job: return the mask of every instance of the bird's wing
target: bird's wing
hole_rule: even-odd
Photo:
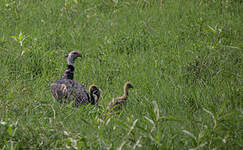
[[[90,103],[90,97],[88,92],[84,86],[85,85],[83,85],[76,81],[74,81],[74,85],[73,94],[75,98],[75,105],[85,105]]]
[[[55,81],[55,82],[51,84],[51,89],[52,95],[53,95],[55,99],[66,98],[70,95],[71,95],[73,88],[72,80],[59,80]]]

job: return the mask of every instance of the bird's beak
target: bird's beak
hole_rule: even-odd
[[[78,52],[77,57],[81,57],[81,54],[79,53]]]

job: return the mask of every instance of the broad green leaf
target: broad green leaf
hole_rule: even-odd
[[[194,139],[196,141],[197,141],[196,137],[190,132],[186,130],[182,130],[182,132],[183,132]]]
[[[16,41],[18,41],[17,37],[15,36],[11,36],[11,38],[12,38]]]
[[[213,34],[217,34],[217,31],[215,29],[208,25],[208,27]]]
[[[212,118],[214,123],[214,127],[212,128],[216,128],[217,124],[216,120],[213,114],[213,113],[208,110],[204,108],[202,109],[209,114]]]
[[[21,31],[19,35],[19,40],[22,41],[23,39],[23,35]]]
[[[10,126],[7,130],[8,133],[11,137],[12,135],[12,128]]]
[[[151,102],[153,103],[154,107],[154,112],[156,120],[157,122],[159,119],[159,109],[158,105],[156,101]]]

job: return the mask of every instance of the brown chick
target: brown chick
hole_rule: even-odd
[[[130,82],[126,82],[124,85],[124,92],[123,96],[115,98],[108,104],[108,108],[110,109],[114,109],[117,110],[122,108],[122,104],[123,105],[125,104],[129,94],[128,93],[128,89],[133,88],[133,86]]]
[[[98,105],[98,102],[101,95],[101,91],[102,93],[101,89],[100,89],[95,85],[93,84],[89,86],[89,90],[91,102],[92,105]]]

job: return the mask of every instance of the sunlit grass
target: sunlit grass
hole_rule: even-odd
[[[242,51],[243,45],[242,24],[242,1],[218,1],[220,2],[174,0],[170,1],[154,0],[149,1],[135,0],[114,1],[98,0],[34,1],[36,2],[4,0],[0,2],[0,61],[0,89],[0,147],[4,149],[16,148],[69,149],[241,149],[243,129],[242,110]],[[54,81],[60,78],[65,69],[66,63],[64,55],[73,50],[81,51],[83,58],[76,61],[74,78],[87,87],[91,84],[95,84],[102,89],[102,97],[100,101],[101,109],[90,106],[86,106],[79,108],[73,108],[69,105],[64,106],[54,101],[51,95],[49,85]],[[130,81],[134,86],[130,93],[126,107],[121,111],[116,113],[106,109],[108,104],[114,97],[121,96],[123,92],[123,86],[126,81]]]

